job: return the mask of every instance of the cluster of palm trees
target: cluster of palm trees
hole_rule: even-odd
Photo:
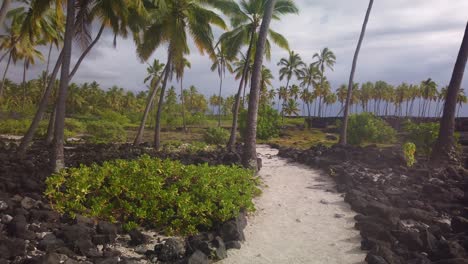
[[[38,125],[48,108],[52,109],[55,125],[53,162],[54,168],[58,170],[64,167],[63,150],[63,139],[64,121],[69,99],[74,94],[69,84],[82,62],[99,41],[104,31],[110,30],[115,37],[114,42],[120,37],[132,36],[137,46],[136,50],[139,57],[144,61],[148,60],[157,49],[165,49],[167,57],[164,64],[158,62],[152,65],[150,81],[150,92],[146,101],[146,110],[140,126],[144,127],[148,112],[158,99],[157,105],[154,146],[157,150],[160,146],[160,123],[166,92],[167,85],[173,77],[180,82],[182,94],[184,69],[191,66],[185,58],[190,54],[189,41],[193,41],[200,53],[208,55],[214,62],[212,70],[217,70],[220,80],[220,94],[222,89],[222,80],[226,71],[232,71],[230,64],[237,61],[242,49],[246,47],[243,65],[239,69],[240,84],[234,108],[233,129],[229,147],[235,143],[237,126],[237,118],[242,92],[255,74],[248,75],[249,69],[255,65],[257,49],[262,51],[261,57],[271,58],[271,42],[288,50],[288,43],[283,36],[269,28],[269,19],[278,20],[282,15],[299,12],[292,0],[243,0],[238,3],[233,0],[36,0],[22,1],[19,8],[9,10],[11,1],[5,1],[0,10],[0,24],[7,22],[6,35],[1,38],[0,47],[3,52],[1,60],[7,58],[7,68],[4,73],[4,80],[0,89],[0,100],[2,100],[3,87],[10,63],[24,62],[24,83],[26,83],[26,71],[29,65],[43,59],[43,55],[36,48],[40,45],[50,45],[49,54],[43,86],[42,97],[30,129],[23,139],[19,152],[24,153],[31,141]],[[82,51],[75,65],[71,65],[72,42],[74,38]],[[53,69],[49,73],[49,64],[54,45],[61,51]],[[213,26],[225,31],[218,41],[214,41]],[[94,36],[91,31],[93,23],[100,25],[99,30]],[[52,93],[57,85],[56,98],[52,98]],[[223,19],[230,19],[230,27]],[[263,28],[265,38],[260,34]],[[49,107],[51,98],[53,107]],[[55,86],[57,77],[60,81]]]

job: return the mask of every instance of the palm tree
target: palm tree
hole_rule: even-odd
[[[278,100],[279,98],[278,105],[278,112],[280,109],[280,101],[283,100],[283,105],[284,105],[286,101],[289,97],[289,93],[286,87],[282,86],[278,89]]]
[[[174,67],[176,74],[176,78],[180,83],[180,94],[182,109],[183,129],[184,133],[188,132],[187,131],[186,123],[185,108],[185,104],[183,94],[183,80],[185,69],[186,68],[191,68],[191,63],[184,57],[180,60],[176,61]]]
[[[295,116],[299,115],[299,107],[297,102],[293,99],[289,99],[285,104],[283,109],[282,112],[287,115],[290,116],[295,115]]]
[[[317,66],[320,71],[320,89],[324,89],[325,76],[325,72],[326,68],[328,68],[333,71],[333,68],[336,61],[336,57],[332,51],[328,48],[323,48],[320,53],[315,53],[312,57],[318,61],[315,62]],[[321,100],[323,96],[322,94],[320,97],[319,95],[319,104],[318,115],[321,116]]]
[[[281,81],[286,77],[287,82],[286,83],[286,88],[289,89],[289,83],[294,74],[297,78],[298,78],[303,75],[302,72],[302,68],[300,68],[306,66],[305,65],[301,58],[299,54],[297,54],[293,51],[288,52],[290,53],[288,58],[282,58],[278,64],[278,66],[282,66],[281,67],[279,71],[280,75],[280,81]]]
[[[230,45],[226,45],[228,57],[234,57],[240,50],[243,45],[248,45],[244,70],[241,76],[234,109],[230,138],[227,146],[230,150],[236,141],[237,123],[241,96],[244,83],[247,78],[247,71],[249,67],[254,49],[256,40],[260,39],[258,30],[263,20],[264,15],[266,11],[266,5],[269,4],[269,0],[245,0],[240,2],[240,7],[236,12],[231,14],[231,23],[234,28],[230,31],[225,33],[220,37],[222,41]],[[281,15],[299,12],[292,0],[277,0],[274,5],[272,19],[279,20]],[[285,49],[289,49],[288,42],[284,36],[268,28],[267,36],[278,46]],[[268,60],[271,54],[270,49],[271,45],[270,40],[266,39],[265,49],[264,51]]]
[[[327,109],[330,105],[331,106],[337,102],[337,95],[334,93],[330,93],[324,97],[325,109],[325,114],[327,113]]]
[[[440,122],[440,126],[439,135],[433,150],[431,160],[433,162],[453,161],[456,156],[456,152],[455,147],[456,143],[454,135],[455,125],[455,114],[457,103],[457,98],[459,94],[468,57],[468,24],[467,22],[460,49],[447,92],[447,98],[444,107],[443,117]]]
[[[54,172],[58,172],[65,167],[64,152],[64,132],[65,118],[66,104],[67,90],[69,82],[69,76],[72,47],[72,41],[74,30],[75,4],[75,0],[67,0],[67,14],[65,32],[63,51],[63,59],[61,67],[61,72],[58,97],[57,102],[53,148],[53,152],[51,160]]]
[[[187,41],[189,37],[193,40],[202,54],[206,52],[214,58],[212,24],[226,30],[226,25],[221,17],[211,10],[207,8],[206,4],[216,8],[227,9],[230,1],[221,1],[181,0],[179,1],[168,1],[164,10],[156,8],[150,11],[151,13],[150,20],[140,39],[137,39],[138,46],[137,51],[140,57],[144,60],[148,59],[154,51],[162,45],[167,43],[167,61],[166,66],[170,69],[186,55],[190,53]],[[164,100],[164,96],[167,82],[171,71],[166,71],[164,77],[156,117],[154,144],[155,149],[160,149],[160,122]],[[219,3],[223,3],[220,7]]]
[[[347,97],[344,111],[344,115],[342,125],[339,142],[339,144],[346,145],[347,143],[347,131],[349,112],[349,105],[351,100],[354,81],[354,76],[357,64],[359,53],[364,37],[367,25],[372,8],[374,0],[369,0],[369,4],[364,21],[361,32],[357,47],[354,55],[352,67],[349,80]]]
[[[231,73],[233,72],[233,68],[231,62],[231,61],[228,57],[224,46],[223,43],[219,43],[216,49],[216,59],[212,65],[211,68],[212,72],[213,71],[217,70],[218,75],[220,79],[219,93],[218,95],[221,99],[222,95],[222,92],[223,80],[225,76],[226,72],[226,70]],[[219,104],[218,111],[218,127],[222,126],[221,125],[221,108],[222,104]]]
[[[430,78],[426,80],[421,82],[421,94],[423,101],[421,116],[424,117],[426,116],[426,111],[429,115],[431,102],[435,97],[436,99],[437,91],[437,84]]]
[[[153,64],[147,68],[147,76],[144,81],[145,83],[150,81],[150,93],[148,97],[146,105],[142,119],[138,130],[137,135],[134,141],[134,145],[140,145],[143,137],[144,130],[147,118],[154,102],[158,89],[160,83],[163,75],[166,70],[165,65],[158,60],[154,59]]]
[[[258,167],[256,151],[256,134],[258,109],[260,92],[261,72],[262,70],[264,53],[270,24],[273,15],[277,0],[269,0],[266,5],[257,43],[251,82],[251,87],[249,99],[249,104],[247,118],[247,125],[244,146],[244,152],[242,158],[244,167],[251,168],[256,170],[260,169]]]
[[[442,102],[442,106],[446,99],[447,94],[448,86],[446,86],[442,88],[438,95],[437,101],[436,116],[436,117],[440,117],[442,115],[442,111],[443,109],[440,105]]]
[[[270,104],[276,95],[274,89],[270,90],[269,91],[267,87],[272,86],[272,81],[274,78],[273,74],[272,74],[271,70],[264,66],[262,66],[261,76],[260,87],[261,94],[260,99],[260,103],[262,104],[266,103]]]

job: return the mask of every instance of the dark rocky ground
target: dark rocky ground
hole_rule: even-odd
[[[217,225],[212,232],[206,232],[185,239],[177,238],[162,238],[154,233],[146,233],[136,229],[128,233],[122,231],[121,226],[80,216],[75,219],[60,215],[53,211],[42,194],[45,188],[44,180],[50,173],[48,148],[40,144],[34,145],[26,157],[18,159],[15,154],[15,145],[0,144],[0,263],[44,263],[51,264],[98,263],[102,264],[123,263],[209,263],[226,257],[226,250],[230,248],[240,248],[240,241],[244,240],[243,233],[246,223],[245,213],[237,218]],[[233,152],[228,153],[220,149],[209,152],[202,151],[195,154],[183,152],[175,153],[157,152],[144,146],[136,147],[129,145],[87,145],[81,144],[66,148],[65,154],[68,167],[80,164],[87,164],[120,158],[125,159],[132,159],[144,154],[156,157],[180,160],[186,164],[195,164],[208,162],[210,164],[234,164],[240,161],[239,155]]]
[[[334,146],[330,148],[318,146],[307,150],[301,150],[280,148],[280,156],[326,171],[336,182],[338,191],[344,193],[345,199],[358,214],[355,218],[357,222],[355,227],[359,230],[362,237],[361,248],[368,251],[366,261],[371,264],[424,264],[428,263],[449,264],[463,264],[468,262],[468,172],[465,168],[452,166],[438,169],[429,168],[424,165],[416,165],[413,169],[406,168],[400,149],[379,149],[375,147],[350,147]]]

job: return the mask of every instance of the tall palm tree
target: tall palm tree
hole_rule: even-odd
[[[64,134],[65,116],[66,106],[67,90],[69,82],[70,66],[72,47],[72,41],[74,30],[75,4],[75,0],[67,0],[67,14],[65,32],[63,51],[63,59],[61,67],[61,72],[58,97],[57,102],[57,108],[56,112],[55,125],[53,151],[51,160],[54,172],[58,172],[65,167],[64,152]]]
[[[138,46],[137,51],[140,57],[145,60],[149,58],[154,52],[158,48],[162,45],[167,44],[167,61],[166,66],[170,69],[186,55],[190,52],[187,41],[190,37],[195,43],[201,53],[207,52],[210,56],[214,57],[212,24],[226,30],[226,25],[221,17],[213,11],[209,9],[206,5],[227,10],[232,1],[198,0],[181,0],[179,1],[168,1],[164,10],[156,8],[150,11],[150,20],[140,39],[137,39]],[[160,149],[160,123],[166,85],[171,71],[166,71],[164,77],[156,117],[154,144],[155,149]]]
[[[243,73],[242,73],[237,94],[236,101],[234,107],[233,120],[230,137],[227,147],[230,149],[234,146],[236,139],[238,115],[240,106],[240,102],[242,91],[247,74],[248,67],[246,65],[250,65],[256,42],[259,38],[259,34],[258,30],[263,20],[264,15],[266,11],[266,5],[269,4],[269,0],[244,0],[240,2],[240,6],[237,11],[231,14],[231,23],[234,28],[230,31],[225,33],[221,36],[221,40],[229,44],[226,48],[228,56],[234,56],[238,54],[242,46],[247,45],[246,60]],[[281,15],[293,13],[297,13],[298,9],[292,0],[278,0],[274,3],[272,18],[279,21]],[[280,47],[285,49],[289,49],[288,43],[285,37],[275,31],[268,29],[264,52],[268,60],[271,54],[270,47],[271,47],[270,40]]]
[[[326,68],[328,68],[333,71],[334,64],[336,63],[336,57],[334,53],[328,48],[326,47],[319,52],[321,53],[315,53],[312,57],[318,61],[315,62],[320,72],[320,89],[324,89],[325,76],[325,72]],[[321,100],[324,96],[322,94],[319,98],[319,104],[318,115],[321,116]]]
[[[270,24],[274,11],[277,0],[269,0],[266,5],[261,26],[257,43],[251,82],[251,87],[249,99],[249,104],[247,116],[247,125],[244,146],[244,152],[242,157],[243,165],[248,168],[259,169],[258,167],[256,151],[256,144],[257,118],[258,112],[260,91],[261,73],[262,70],[264,53]]]
[[[187,131],[186,121],[185,108],[185,103],[183,95],[183,80],[185,69],[186,68],[191,68],[191,63],[184,57],[180,60],[175,62],[174,69],[174,70],[176,74],[176,78],[180,83],[180,94],[182,110],[183,128],[184,133],[188,132]]]
[[[292,77],[295,76],[298,78],[302,75],[302,69],[305,65],[305,64],[302,60],[299,54],[295,53],[294,51],[290,51],[289,54],[288,58],[282,58],[278,64],[278,66],[282,66],[281,67],[279,71],[280,77],[279,77],[281,82],[285,77],[286,79],[286,88],[289,89],[289,83]]]
[[[455,125],[455,114],[457,103],[457,98],[459,94],[468,57],[468,24],[467,22],[460,49],[454,68],[449,86],[447,92],[447,98],[444,107],[443,117],[440,122],[440,126],[439,135],[433,150],[432,152],[431,161],[434,162],[452,161],[456,156],[456,152],[455,147],[456,143],[454,135]]]
[[[423,102],[421,116],[424,117],[426,116],[426,111],[428,115],[429,114],[431,101],[435,98],[436,98],[437,92],[437,84],[430,78],[426,80],[421,82],[421,90]]]
[[[225,76],[226,72],[226,70],[231,73],[233,72],[233,68],[231,63],[231,59],[229,59],[227,55],[226,50],[223,43],[218,43],[218,45],[216,48],[216,58],[214,62],[211,67],[212,72],[213,71],[217,71],[220,81],[219,89],[219,93],[218,95],[221,99],[222,95],[222,92],[223,80]],[[218,127],[222,126],[221,125],[221,108],[222,104],[219,104],[218,109]]]
[[[339,144],[346,145],[347,143],[347,131],[349,112],[349,106],[352,95],[352,90],[354,82],[354,76],[357,64],[359,53],[365,34],[367,25],[372,8],[374,0],[370,0],[369,3],[364,21],[361,32],[357,47],[354,55],[352,67],[349,80],[347,97],[344,111],[344,115],[342,125],[339,142]]]
[[[154,59],[153,64],[147,68],[147,76],[144,81],[145,83],[150,81],[150,93],[147,99],[147,101],[143,116],[138,130],[137,135],[134,141],[134,145],[138,145],[141,144],[143,138],[144,130],[146,124],[147,118],[154,102],[158,89],[160,83],[163,75],[166,70],[165,65],[158,60]]]
[[[272,88],[269,92],[268,87],[272,86],[272,81],[274,78],[273,74],[272,74],[271,70],[264,66],[262,66],[261,76],[260,87],[260,92],[261,94],[260,99],[260,103],[263,104],[267,103],[270,104],[274,98],[276,94],[272,95],[271,91],[275,92]]]

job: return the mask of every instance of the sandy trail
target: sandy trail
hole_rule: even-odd
[[[355,214],[337,193],[326,191],[333,190],[333,184],[330,179],[322,175],[317,171],[295,163],[291,163],[276,156],[277,151],[265,146],[259,146],[257,150],[263,161],[263,168],[259,174],[267,187],[263,189],[263,194],[255,202],[258,211],[248,218],[248,225],[245,230],[246,241],[240,250],[228,250],[229,257],[220,263],[225,264],[264,263],[275,263],[340,264],[353,264],[364,263],[365,253],[360,250],[360,235],[353,227],[355,223],[353,219]]]

